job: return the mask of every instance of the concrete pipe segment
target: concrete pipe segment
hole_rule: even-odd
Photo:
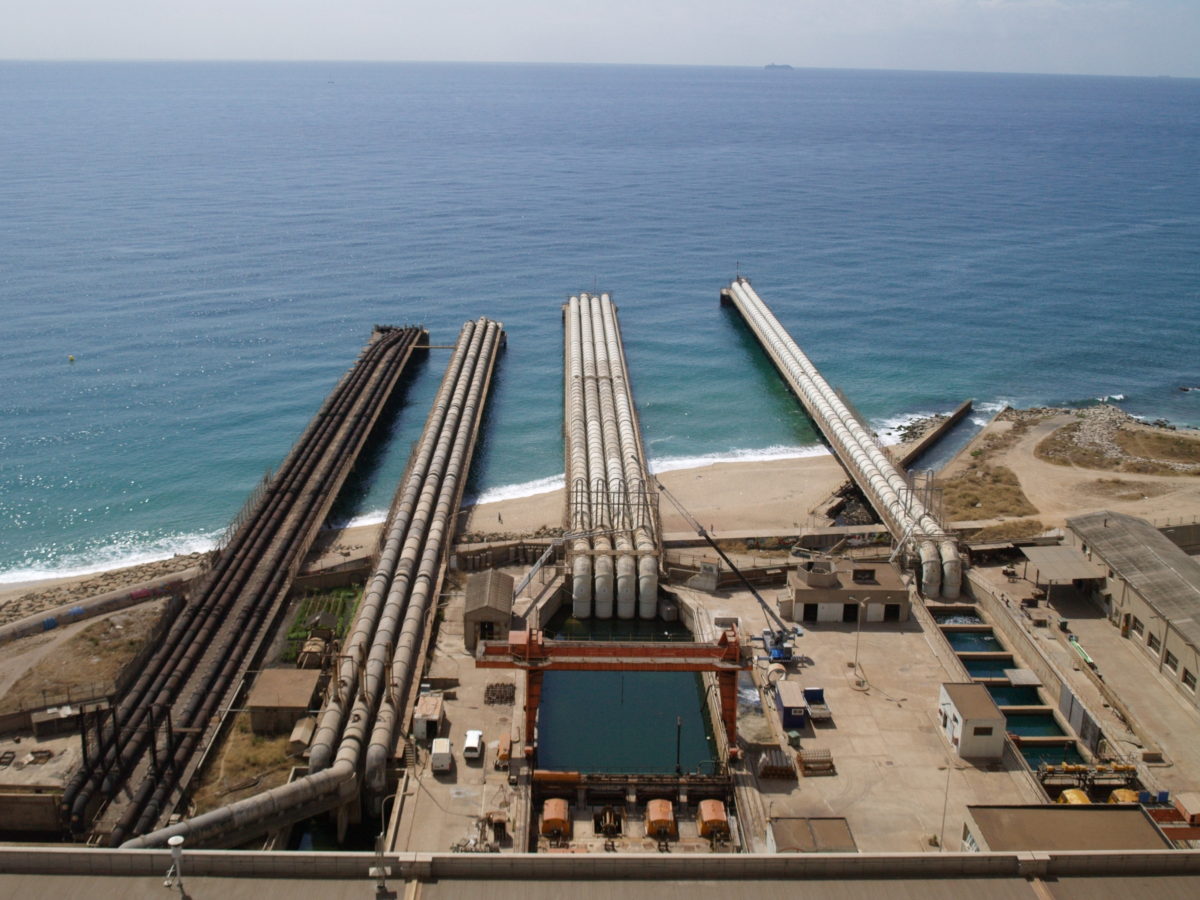
[[[465,324],[421,437],[396,496],[385,543],[347,644],[349,658],[342,661],[328,707],[322,712],[312,760],[315,769],[304,778],[125,842],[127,848],[162,846],[172,836],[181,835],[198,844],[252,834],[255,829],[298,820],[358,799],[360,792],[358,774],[366,756],[368,783],[386,782],[386,768],[419,652],[421,634],[450,536],[503,333],[501,324],[481,319]],[[387,652],[397,623],[401,623],[394,656]]]
[[[743,277],[730,284],[728,295],[827,438],[854,479],[898,540],[911,535],[916,542],[921,564],[922,594],[931,597],[941,596],[952,599],[958,596],[961,582],[961,561],[955,540],[947,538],[936,541],[927,536],[944,535],[944,527],[934,519],[914,495],[906,479],[896,468],[874,439],[837,395]]]
[[[572,533],[591,532],[591,539],[577,538],[569,549],[573,594],[572,613],[577,617],[655,618],[657,611],[659,558],[658,527],[645,487],[646,478],[616,312],[608,295],[583,294],[571,297],[564,309],[564,431],[568,498],[567,527]]]

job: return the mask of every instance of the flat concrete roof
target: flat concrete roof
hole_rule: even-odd
[[[256,678],[247,701],[247,708],[270,708],[307,709],[311,701],[321,674],[317,669],[278,668],[261,670]]]
[[[973,683],[947,683],[942,685],[951,701],[965,720],[992,720],[1004,718],[990,693],[983,684]]]
[[[1103,511],[1068,519],[1066,524],[1123,579],[1178,631],[1192,647],[1200,648],[1200,564],[1145,520],[1118,513]]]
[[[845,818],[837,817],[790,817],[771,819],[770,824],[778,852],[825,852],[854,853],[858,849]]]
[[[1105,568],[1091,561],[1075,547],[1055,546],[1025,546],[1020,549],[1035,569],[1035,577],[1031,580],[1040,585],[1068,584],[1077,579],[1100,579],[1106,576]]]
[[[1153,850],[1170,849],[1172,845],[1161,833],[1143,809],[1101,804],[1078,806],[1055,804],[1040,806],[968,806],[969,816],[974,820],[979,834],[993,852],[1028,850],[1052,851],[1075,850]]]

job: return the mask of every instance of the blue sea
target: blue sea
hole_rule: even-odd
[[[561,475],[561,305],[572,291],[607,290],[618,304],[648,451],[656,468],[817,452],[814,430],[717,292],[744,273],[826,375],[886,437],[895,424],[975,398],[980,419],[1002,404],[1086,404],[1107,396],[1135,415],[1200,426],[1200,370],[1200,80],[731,68],[432,64],[0,63],[0,582],[80,572],[209,547],[258,480],[277,464],[378,323],[426,325],[436,343],[452,343],[463,320],[487,314],[504,322],[509,335],[469,491],[476,497],[512,496],[551,487]],[[375,441],[335,513],[343,521],[380,517],[420,430],[448,354],[433,350],[396,403],[393,425]]]

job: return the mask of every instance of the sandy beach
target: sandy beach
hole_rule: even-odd
[[[1031,516],[1047,528],[1062,526],[1066,517],[1106,508],[1155,520],[1188,518],[1200,514],[1200,477],[1183,471],[1176,474],[1141,474],[1051,463],[1038,455],[1037,448],[1048,436],[1080,420],[1103,437],[1115,422],[1135,431],[1174,436],[1175,432],[1140,424],[1112,407],[1097,407],[1087,411],[1039,410],[1006,413],[989,424],[944,470],[941,477],[959,477],[970,465],[981,461],[1010,469],[1036,512]],[[844,470],[830,453],[820,455],[767,461],[726,462],[662,473],[659,478],[703,526],[715,534],[754,531],[789,531],[828,524],[817,512],[846,481]],[[117,570],[76,577],[0,586],[0,623],[39,613],[46,609],[196,565],[198,553]],[[465,507],[459,517],[459,536],[461,541],[504,540],[556,531],[564,524],[564,490],[559,490]],[[308,567],[320,568],[372,553],[379,539],[381,524],[353,526],[321,537]],[[664,496],[659,503],[664,532],[690,534],[692,529]],[[994,444],[1023,420],[1027,422],[1012,439]],[[1200,441],[1193,431],[1177,434]],[[1019,517],[1000,515],[998,521]]]

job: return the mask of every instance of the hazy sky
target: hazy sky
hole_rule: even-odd
[[[504,0],[34,0],[10,0],[0,32],[0,59],[287,59],[528,61],[747,65],[784,62],[798,66],[1200,76],[1200,0]]]

